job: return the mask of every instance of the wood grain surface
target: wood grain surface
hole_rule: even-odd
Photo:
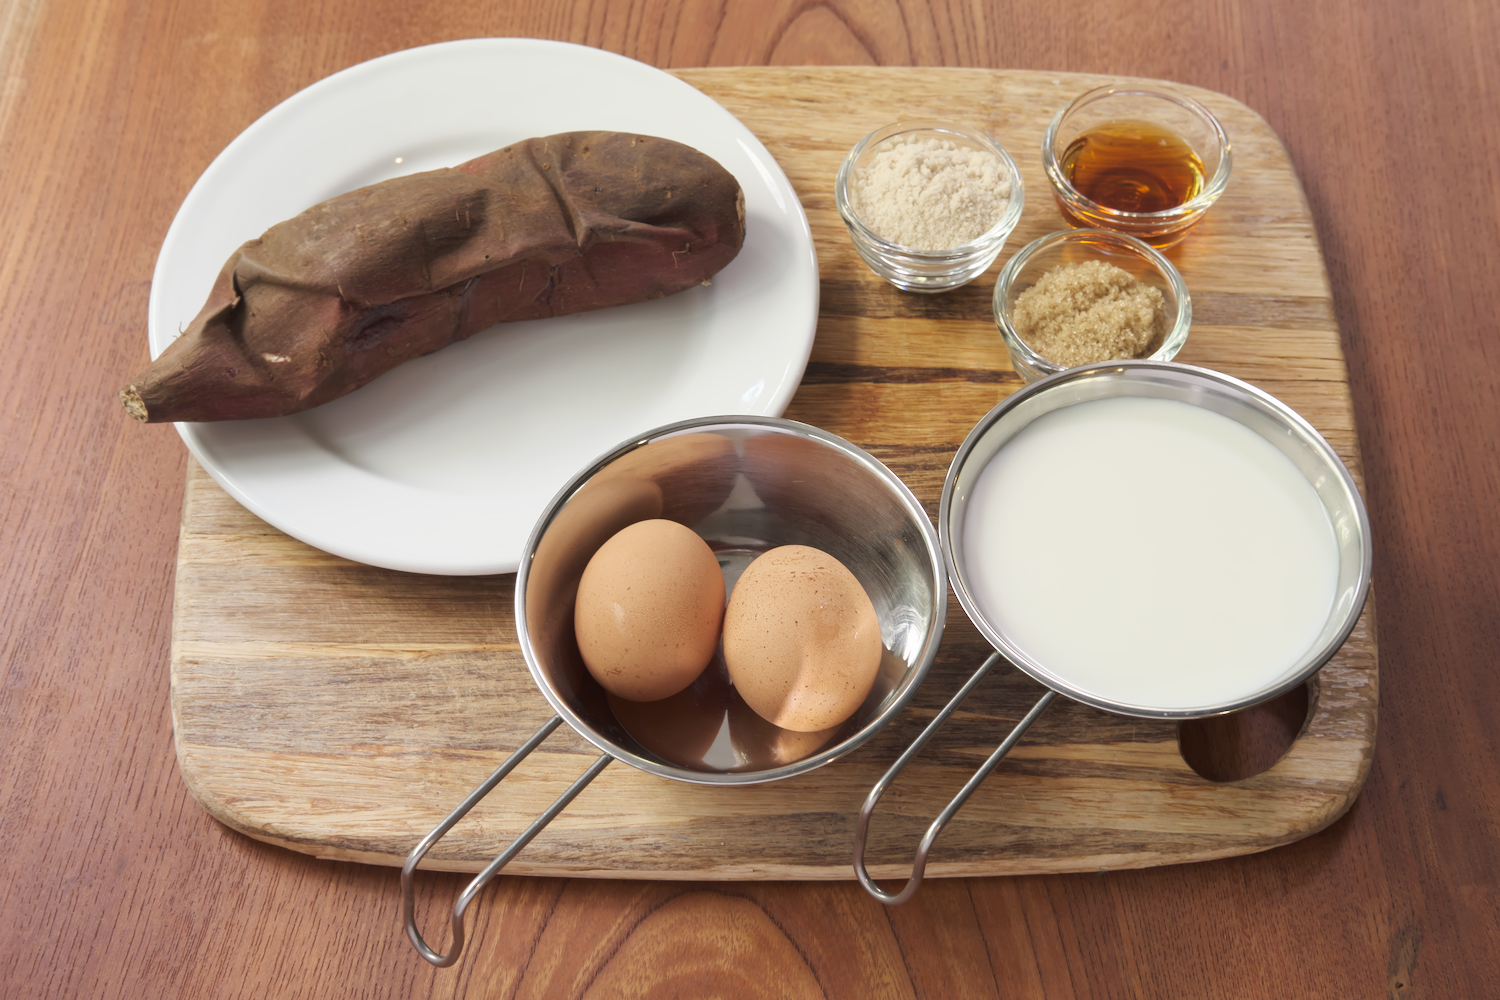
[[[0,6],[0,308],[7,352],[0,366],[0,668],[0,928],[0,991],[8,997],[497,997],[610,996],[1479,998],[1500,995],[1500,673],[1500,470],[1494,277],[1500,240],[1500,123],[1494,115],[1500,12],[1485,2],[1089,0],[1036,5],[928,0],[501,0],[489,4],[332,0],[13,0]],[[430,969],[400,936],[396,873],[384,867],[327,861],[257,842],[221,826],[191,797],[173,754],[168,672],[173,591],[186,456],[173,430],[128,425],[112,395],[143,362],[149,279],[162,236],[192,182],[226,143],[278,101],[342,67],[414,44],[485,35],[544,36],[595,45],[665,67],[772,65],[985,67],[1161,77],[1225,93],[1266,117],[1302,180],[1329,276],[1374,525],[1380,616],[1380,727],[1367,782],[1351,810],[1322,832],[1268,852],[1195,864],[1122,871],[935,880],[908,906],[887,910],[847,881],[730,882],[504,877],[475,904],[471,950],[458,969]],[[1215,749],[1227,734],[1281,738],[1295,703],[1213,735],[1206,756],[1225,775],[1244,761]],[[435,872],[423,877],[419,914],[433,932],[464,879]],[[805,389],[833,397],[845,389],[814,370]]]
[[[337,559],[278,533],[239,506],[193,464],[178,554],[171,668],[175,743],[184,780],[215,818],[257,839],[328,858],[399,865],[419,839],[552,714],[521,658],[512,610],[514,577],[458,580],[383,571]],[[1008,251],[1064,226],[1042,172],[1039,140],[1055,110],[1105,77],[970,69],[739,69],[682,70],[679,75],[731,109],[782,164],[809,216],[820,266],[822,307],[808,375],[787,414],[840,434],[886,461],[935,515],[947,464],[972,425],[1020,384],[990,318],[994,273],[952,295],[901,294],[871,272],[854,251],[832,201],[832,179],[847,148],[888,118],[962,114],[1014,152],[1029,199]],[[1177,723],[1124,718],[1069,702],[1052,707],[946,829],[926,869],[930,876],[1090,871],[1204,860],[1276,847],[1321,829],[1348,809],[1365,778],[1376,732],[1377,679],[1372,598],[1355,635],[1311,684],[1310,710],[1289,751],[1268,770],[1228,784],[1202,778],[1178,751]],[[609,769],[505,869],[520,874],[729,879],[850,878],[855,820],[866,792],[989,652],[954,600],[938,661],[911,708],[862,750],[806,775],[758,787],[707,787],[669,781],[620,765]],[[1180,358],[1253,381],[1307,416],[1357,473],[1360,467],[1347,382],[1326,276],[1302,190],[1279,139],[1253,110],[1222,96],[1198,90],[1235,142],[1234,184],[1187,241],[1171,252],[1194,296],[1195,326]],[[906,878],[921,833],[1044,689],[1016,672],[984,685],[890,793],[873,826],[867,859],[877,877]],[[551,739],[427,856],[427,867],[478,871],[503,850],[598,754],[571,732]]]

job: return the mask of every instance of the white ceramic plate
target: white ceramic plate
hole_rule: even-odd
[[[316,547],[357,561],[405,571],[459,575],[513,572],[531,527],[555,492],[580,468],[632,435],[677,420],[716,414],[781,415],[799,383],[813,341],[818,307],[818,269],[806,215],[782,170],[754,135],[711,98],[665,73],[619,55],[565,43],[520,39],[475,39],[415,48],[351,67],[294,95],[250,126],[220,154],[190,191],[165,238],[154,275],[149,312],[150,349],[154,358],[197,315],[223,262],[245,240],[333,195],[393,176],[455,164],[519,139],[574,130],[604,129],[662,136],[691,145],[723,163],[745,190],[748,233],[741,253],[709,284],[657,301],[562,318],[500,325],[430,356],[406,363],[349,396],[290,418],[176,425],[191,452],[230,494],[270,524]]]

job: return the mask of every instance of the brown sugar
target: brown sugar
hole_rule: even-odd
[[[1017,297],[1011,311],[1011,323],[1023,341],[1045,359],[1067,368],[1096,362],[1149,356],[1162,346],[1167,332],[1167,317],[1163,293],[1116,266],[1099,260],[1060,265],[1048,271],[1031,287]]]

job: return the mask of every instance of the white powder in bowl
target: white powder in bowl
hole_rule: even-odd
[[[884,239],[916,250],[943,250],[965,245],[979,238],[998,221],[1009,202],[1010,184],[999,159],[990,153],[938,137],[903,136],[886,141],[854,171],[849,193],[851,208],[865,226]]]

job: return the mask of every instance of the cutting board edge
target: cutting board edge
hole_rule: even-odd
[[[1101,854],[1071,859],[1032,859],[1017,858],[964,862],[928,861],[924,878],[958,878],[1097,873],[1209,862],[1258,854],[1310,836],[1340,818],[1349,806],[1314,829],[1295,831],[1273,841],[1237,844],[1180,855],[1146,852]],[[852,859],[848,865],[745,864],[689,869],[611,868],[587,865],[527,863],[524,852],[502,870],[500,874],[525,877],[614,879],[646,881],[855,881]],[[256,841],[323,860],[397,868],[404,866],[407,857],[283,838],[237,824],[205,803],[205,809],[223,826]],[[485,862],[422,862],[417,869],[422,872],[473,875],[485,868]],[[869,873],[878,881],[903,881],[911,875],[910,864],[869,864]]]
[[[709,868],[684,872],[657,872],[635,869],[626,870],[572,869],[557,865],[530,867],[522,857],[509,870],[519,874],[650,879],[758,878],[849,879],[854,873],[826,866],[745,865],[745,875],[719,874]],[[1183,863],[1255,853],[1313,834],[1341,817],[1357,798],[1367,777],[1374,743],[1375,717],[1373,708],[1366,722],[1369,734],[1359,772],[1334,811],[1315,824],[1274,841],[1197,853],[1192,857],[1166,860],[1153,856],[1134,864],[1118,864],[1113,867],[1143,867],[1172,863]],[[309,845],[288,840],[260,830],[247,829],[232,819],[230,812],[192,778],[187,767],[182,767],[190,792],[221,823],[257,840],[320,857],[396,866],[405,859],[386,854],[351,850],[323,844]],[[1036,873],[1044,871],[1095,871],[1100,869],[1083,863],[1084,858],[1047,866],[1007,872],[1005,860],[946,865],[934,861],[931,873],[935,876],[957,876]],[[882,73],[917,73],[950,72],[1022,77],[1035,72],[1020,70],[929,70],[907,69],[885,70],[854,66],[849,72]],[[179,732],[176,675],[178,663],[177,630],[174,626],[172,660],[174,682],[172,708],[175,735]],[[809,77],[839,68],[784,70],[773,68],[755,68],[751,71],[766,75],[802,74]],[[1347,365],[1341,350],[1338,364],[1345,380],[1334,385],[1341,403],[1350,406]],[[1264,123],[1262,116],[1230,96],[1174,83],[1185,91],[1198,91],[1234,103]],[[680,71],[682,79],[697,74],[733,73],[734,69],[706,68]],[[1325,286],[1329,283],[1320,242],[1315,248],[1320,278]],[[1356,435],[1351,445],[1354,473],[1363,486]],[[878,877],[904,877],[901,871],[875,866]],[[1294,169],[1291,173],[1305,212],[1306,197]],[[1375,639],[1372,615],[1369,637],[1371,660],[1375,655]],[[1097,78],[1086,74],[1047,74],[1086,80]],[[184,504],[183,527],[186,532],[189,511]],[[175,740],[181,765],[184,745]],[[1373,682],[1377,672],[1372,661],[1370,675]],[[182,573],[178,574],[178,586],[182,586]],[[1097,77],[1101,81],[1116,77]]]

